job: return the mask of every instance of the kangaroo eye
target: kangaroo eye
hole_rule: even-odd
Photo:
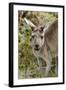
[[[35,36],[32,36],[33,39]]]
[[[41,37],[42,40],[43,38],[43,36],[39,36]]]

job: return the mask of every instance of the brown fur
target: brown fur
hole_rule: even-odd
[[[33,53],[37,59],[37,60],[40,70],[41,73],[41,67],[42,67],[40,63],[41,63],[39,59],[42,58],[46,63],[45,77],[46,75],[47,77],[50,70],[51,70],[51,66],[52,58],[56,56],[58,56],[58,20],[56,20],[49,25],[50,26],[45,27],[44,24],[42,27],[41,25],[37,26],[33,25],[32,22],[31,22],[28,20],[25,21],[32,27],[32,29],[31,44],[33,52]],[[38,45],[37,47],[35,46]]]

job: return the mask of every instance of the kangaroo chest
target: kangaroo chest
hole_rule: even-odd
[[[44,59],[45,57],[44,51],[40,50],[41,51],[34,51],[33,49],[33,52],[36,58],[40,58]]]

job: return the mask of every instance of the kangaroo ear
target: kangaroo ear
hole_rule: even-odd
[[[31,21],[26,18],[24,18],[25,22],[32,28],[32,30],[36,27]]]
[[[49,30],[49,25],[48,25],[44,28],[43,32],[44,30],[44,34],[46,34]]]
[[[41,27],[42,31],[45,27],[45,25],[41,26]]]
[[[34,31],[35,27],[32,27],[31,25],[31,30]]]
[[[43,32],[45,27],[45,25],[41,25],[43,26],[40,26],[40,32]]]

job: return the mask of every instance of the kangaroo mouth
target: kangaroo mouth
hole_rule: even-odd
[[[34,50],[39,51],[40,48],[34,48]]]

